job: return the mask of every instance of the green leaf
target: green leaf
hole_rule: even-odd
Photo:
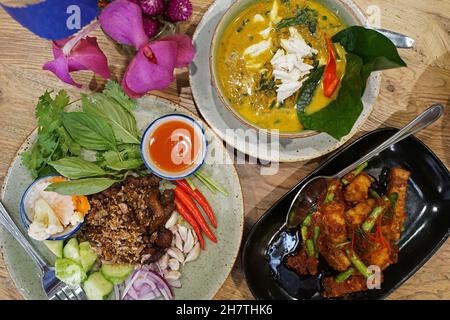
[[[313,72],[311,74],[304,82],[301,88],[297,99],[296,106],[297,111],[303,111],[311,102],[317,87],[321,80],[326,66],[322,66],[317,69]]]
[[[143,160],[141,159],[130,159],[132,160],[128,160],[107,162],[104,164],[109,168],[113,170],[119,171],[126,170],[133,170],[138,168],[142,166],[143,164]]]
[[[48,191],[53,191],[63,195],[89,195],[98,193],[103,191],[107,189],[116,183],[121,181],[107,178],[87,178],[85,179],[75,180],[53,183],[48,186],[45,190]]]
[[[114,99],[104,94],[95,94],[90,96],[82,95],[82,104],[83,110],[87,113],[99,116],[108,122],[112,127],[116,140],[121,143],[127,143],[140,144],[139,134],[137,129],[135,117],[126,109]]]
[[[68,113],[66,112],[62,114],[62,121],[65,128],[74,140],[83,147],[87,149],[100,151],[107,150],[116,150],[117,148],[116,142],[112,128],[103,118],[93,114],[89,114],[81,112],[72,112]]]
[[[333,42],[339,42],[345,49],[347,53],[351,53],[357,55],[362,58],[363,63],[362,72],[361,70],[362,79],[365,83],[371,72],[400,67],[405,67],[406,64],[399,55],[396,47],[389,39],[382,34],[374,30],[365,28],[360,26],[352,26],[334,35],[332,39]]]
[[[85,160],[78,157],[71,157],[57,160],[49,163],[59,173],[65,177],[72,179],[76,179],[92,177],[101,176],[107,174],[104,170],[95,164],[91,162]]]
[[[22,154],[22,159],[23,163],[30,171],[34,178],[49,174],[56,173],[54,169],[48,165],[49,161],[80,154],[80,146],[67,134],[62,125],[61,115],[65,108],[69,102],[69,98],[65,90],[60,90],[53,100],[50,92],[46,91],[39,99],[37,104],[35,113],[38,125],[38,135],[37,140],[31,149]]]
[[[328,106],[312,114],[307,114],[303,111],[299,111],[298,115],[305,128],[327,133],[338,140],[349,133],[364,108],[361,100],[361,96],[363,91],[363,82],[361,78],[361,70],[363,66],[362,59],[356,55],[351,54],[347,54],[347,65],[345,74],[337,98],[331,102]]]
[[[277,30],[293,26],[302,25],[306,25],[311,33],[315,33],[317,27],[318,15],[317,11],[312,9],[307,8],[303,8],[298,11],[296,16],[288,18],[283,19],[279,22],[278,22],[276,26],[276,30]]]
[[[110,97],[114,99],[125,108],[130,111],[135,109],[136,108],[136,104],[134,100],[130,99],[123,91],[120,85],[116,82],[109,80],[106,85],[104,91],[103,89],[103,94],[105,94]]]

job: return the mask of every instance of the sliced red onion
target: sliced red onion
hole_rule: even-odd
[[[166,300],[170,300],[174,298],[173,297],[170,287],[164,278],[154,272],[148,272],[147,274],[150,279],[154,280],[157,287],[158,287],[165,298]]]

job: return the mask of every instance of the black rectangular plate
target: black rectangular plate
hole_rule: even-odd
[[[406,203],[407,219],[405,223],[405,230],[399,242],[400,249],[398,263],[389,267],[384,272],[384,281],[380,289],[349,295],[347,299],[384,299],[409,278],[433,255],[449,236],[450,222],[450,174],[448,170],[432,151],[418,139],[414,137],[409,137],[386,150],[370,161],[368,171],[376,177],[383,167],[391,167],[400,166],[412,172],[409,184]],[[256,299],[294,299],[274,280],[267,261],[265,252],[271,239],[284,224],[287,210],[297,192],[307,181],[316,176],[321,175],[329,176],[335,174],[361,157],[395,133],[398,129],[387,128],[374,131],[365,135],[332,156],[306,177],[287,193],[262,216],[252,228],[247,238],[242,255],[245,276],[250,289]]]

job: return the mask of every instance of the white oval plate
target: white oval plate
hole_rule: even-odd
[[[213,164],[207,159],[212,156],[208,153],[203,170],[212,178],[228,190],[229,196],[225,197],[218,193],[213,195],[199,182],[195,184],[205,195],[213,208],[217,218],[218,228],[213,230],[218,240],[216,246],[205,238],[206,250],[201,252],[200,257],[196,261],[189,263],[182,267],[182,288],[174,290],[175,299],[212,299],[228,276],[237,257],[242,238],[244,221],[244,210],[242,193],[240,183],[232,161],[224,147],[222,141],[205,125],[204,127],[208,142],[208,150],[214,149],[226,157],[224,164]],[[30,258],[6,230],[0,227],[0,242],[3,250],[5,263],[17,288],[26,299],[47,299],[42,289],[38,270]],[[21,197],[32,180],[30,173],[21,163],[20,154],[29,148],[36,139],[36,130],[24,143],[10,166],[1,191],[0,198],[23,233],[27,234],[20,222],[19,206]],[[154,120],[164,115],[173,113],[187,115],[202,123],[196,116],[182,107],[167,100],[152,96],[148,96],[138,100],[138,108],[134,111],[138,126],[142,131]],[[53,264],[55,258],[43,244],[34,240],[30,241],[46,260]]]
[[[265,134],[257,134],[241,123],[221,102],[212,84],[210,69],[210,48],[214,32],[221,18],[235,0],[216,0],[205,13],[194,34],[193,39],[196,50],[195,58],[189,69],[190,82],[194,99],[201,114],[214,131],[229,145],[241,152],[262,160],[280,162],[293,162],[309,160],[322,156],[335,150],[349,140],[369,117],[379,92],[381,81],[381,73],[376,72],[371,75],[368,81],[363,99],[364,108],[360,116],[349,134],[339,141],[324,133],[305,138],[289,139],[280,139],[278,144]],[[358,7],[350,0],[338,0],[354,12],[363,25],[368,25],[367,20]],[[240,130],[235,134],[231,134],[227,129]]]

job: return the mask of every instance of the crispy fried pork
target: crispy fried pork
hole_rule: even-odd
[[[172,232],[163,227],[174,209],[174,196],[172,190],[166,190],[161,194],[159,190],[159,178],[153,175],[148,175],[141,177],[129,177],[124,181],[115,185],[101,193],[90,196],[89,200],[91,207],[78,237],[84,241],[88,241],[96,251],[101,260],[112,263],[129,264],[135,264],[143,262],[143,260],[154,261],[163,255],[172,242]]]
[[[301,232],[303,240],[296,253],[286,258],[285,264],[300,275],[317,274],[318,262],[318,256],[323,257],[331,268],[339,272],[343,272],[348,278],[341,282],[336,282],[335,277],[326,277],[323,282],[326,297],[339,297],[350,293],[367,290],[366,280],[363,269],[375,265],[384,271],[389,265],[396,264],[398,257],[398,247],[396,242],[400,237],[405,218],[405,201],[409,172],[400,168],[394,168],[389,172],[387,189],[381,195],[372,190],[375,180],[365,172],[346,175],[347,185],[343,186],[340,181],[334,180],[330,182],[324,195],[319,198],[317,205],[317,211],[303,222]],[[311,250],[311,241],[314,242],[314,255],[308,254]]]

